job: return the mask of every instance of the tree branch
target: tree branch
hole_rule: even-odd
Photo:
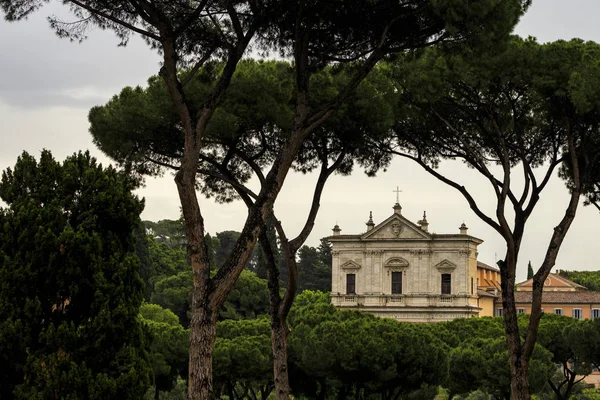
[[[390,149],[391,152],[402,157],[410,159],[416,162],[429,173],[431,174],[439,180],[454,188],[460,192],[467,201],[470,207],[476,214],[480,218],[496,231],[502,235],[501,226],[479,209],[476,202],[464,186],[462,186],[437,172],[437,171],[425,163],[420,157],[416,157],[409,154]]]
[[[110,21],[122,26],[135,32],[148,37],[157,41],[161,41],[161,38],[150,32],[141,28],[139,28],[129,23],[112,16],[111,15],[94,8],[80,1],[76,0],[67,0],[70,2],[84,9],[93,14],[95,14]]]
[[[320,206],[320,201],[325,184],[327,180],[331,175],[341,164],[345,158],[346,152],[342,151],[331,167],[327,168],[327,160],[325,159],[322,164],[318,179],[314,189],[313,198],[308,216],[304,226],[299,235],[290,242],[291,251],[295,254],[300,247],[306,240],[309,235],[312,231]]]

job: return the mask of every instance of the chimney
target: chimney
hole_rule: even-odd
[[[339,236],[341,231],[340,227],[336,224],[333,229],[333,236]]]
[[[367,223],[366,222],[367,228],[367,232],[372,230],[373,229],[375,225],[372,218],[372,211],[370,211],[369,219]]]
[[[460,234],[465,235],[467,235],[467,231],[468,229],[464,222],[463,222],[459,228],[460,232]]]

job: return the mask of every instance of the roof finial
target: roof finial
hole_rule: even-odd
[[[426,211],[424,211],[423,215],[423,219],[418,221],[418,225],[420,226],[422,230],[427,232],[428,230],[428,224],[429,226],[426,216]]]
[[[372,218],[372,211],[370,211],[369,218],[368,222],[366,223],[367,227],[367,231],[368,231],[372,230],[375,225]]]

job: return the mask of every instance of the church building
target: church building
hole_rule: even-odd
[[[396,201],[393,214],[376,226],[371,215],[367,224],[367,231],[359,234],[341,234],[341,228],[336,225],[329,239],[332,245],[332,285],[331,300],[337,308],[362,310],[380,316],[410,322],[436,322],[483,315],[493,315],[499,277],[498,270],[477,261],[477,248],[483,241],[467,233],[467,228],[463,222],[457,234],[438,234],[429,232],[426,216],[415,224],[401,214],[402,207]]]

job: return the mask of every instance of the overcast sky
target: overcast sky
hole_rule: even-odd
[[[23,149],[37,156],[43,148],[50,149],[58,160],[77,151],[87,149],[106,164],[108,160],[95,148],[88,132],[87,112],[91,106],[104,103],[125,86],[144,85],[149,76],[158,72],[160,58],[139,39],[132,40],[127,47],[117,47],[118,41],[110,32],[92,31],[85,43],[79,44],[55,37],[46,20],[46,15],[64,12],[61,6],[53,3],[33,15],[26,21],[10,24],[0,19],[0,171],[13,165]],[[479,260],[492,264],[506,252],[501,237],[476,217],[461,196],[407,160],[395,160],[386,172],[380,172],[376,178],[368,178],[358,169],[349,177],[332,176],[324,192],[319,217],[308,244],[316,246],[319,238],[331,234],[331,229],[337,221],[344,234],[362,233],[371,210],[376,224],[391,215],[396,196],[392,191],[399,185],[403,215],[414,221],[419,220],[426,209],[431,231],[438,233],[458,233],[458,227],[463,221],[468,225],[470,234],[486,241],[479,247]],[[587,40],[600,41],[600,27],[596,21],[600,8],[599,0],[534,0],[534,4],[515,30],[520,36],[535,36],[541,42],[578,37]],[[556,176],[543,194],[539,204],[527,227],[525,240],[521,253],[518,279],[525,279],[527,261],[531,260],[535,268],[541,263],[553,228],[559,221],[569,198],[563,182]],[[600,270],[598,243],[600,216],[592,207],[580,207],[575,221],[563,245],[555,268],[574,270]],[[315,176],[292,174],[288,178],[276,204],[276,214],[292,237],[300,229],[309,206]],[[142,217],[149,220],[174,219],[179,217],[179,203],[172,177],[168,175],[162,178],[148,180],[138,194],[146,199],[146,208]],[[201,205],[210,234],[225,230],[240,230],[245,219],[245,207],[239,202],[221,206],[202,198]],[[494,211],[490,187],[472,171],[458,163],[443,163],[441,171],[460,179],[470,189],[488,212]]]

